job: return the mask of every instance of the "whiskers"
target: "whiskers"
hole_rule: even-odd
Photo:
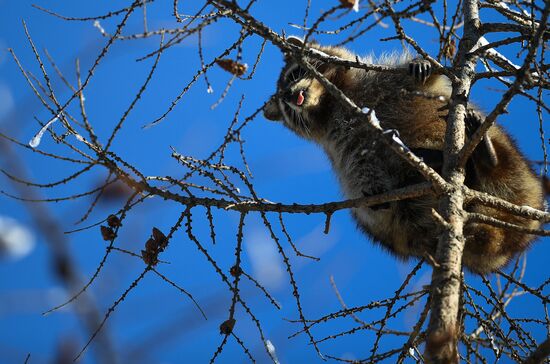
[[[309,137],[311,136],[311,132],[307,121],[305,116],[301,112],[297,110],[288,102],[284,101],[282,109],[284,117],[286,122],[295,129],[299,131],[306,136]]]

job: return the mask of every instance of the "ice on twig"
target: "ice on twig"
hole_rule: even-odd
[[[489,330],[487,330],[485,331],[490,341],[492,348],[497,355],[499,354],[500,350],[496,343],[494,336],[493,336]]]
[[[355,0],[355,2],[353,6],[353,10],[356,12],[359,12],[359,0]]]
[[[376,127],[380,127],[380,122],[376,115],[375,110],[371,110],[370,108],[366,107],[365,106],[362,110],[363,113],[365,114],[369,114],[371,119],[371,121]]]
[[[398,130],[394,129],[388,129],[382,131],[382,134],[387,135],[391,135],[392,141],[401,146],[406,152],[410,152],[410,150],[404,143],[401,139],[400,139]],[[371,123],[375,125],[376,127],[380,128],[380,120],[378,119],[374,110],[367,107],[364,107],[362,110],[363,113],[369,115]]]
[[[375,126],[380,127],[380,122],[376,115],[374,111],[373,111],[371,115],[371,120],[372,122]]]
[[[318,55],[322,57],[333,58],[339,58],[337,57],[331,56],[328,54],[324,52],[313,48],[310,48],[307,50],[313,54],[314,54]]]
[[[392,140],[396,143],[400,145],[406,152],[410,152],[410,150],[399,137],[397,134],[393,134],[392,136]]]
[[[499,52],[493,48],[491,48],[486,50],[486,53],[493,56],[498,58],[509,64],[509,65],[519,71],[520,67],[520,66],[515,64]],[[485,46],[489,44],[489,41],[483,36],[482,35],[479,39],[478,43],[473,47],[472,52],[479,48],[480,47]],[[532,76],[537,76],[534,72]]]
[[[30,147],[34,148],[38,147],[41,141],[43,135],[49,127],[52,124],[59,119],[59,114],[53,118],[46,123],[30,141],[29,144]]]
[[[207,89],[207,93],[210,94],[212,94],[214,91],[211,85],[209,85]]]
[[[504,1],[501,1],[497,4],[501,7],[505,9],[513,14],[522,15],[516,11],[511,9]],[[531,14],[527,11],[525,9],[521,9],[522,12],[524,16],[529,17],[531,17]],[[529,25],[531,25],[531,21],[528,21]]]
[[[279,364],[280,363],[277,357],[275,348],[271,341],[268,338],[265,343],[267,349],[275,364]]]
[[[384,130],[383,133],[385,135],[391,135],[392,141],[394,142],[403,148],[406,152],[410,152],[410,150],[399,137],[399,132],[395,129],[386,129],[388,130]]]
[[[100,23],[99,20],[95,20],[93,23],[93,26],[97,28],[101,33],[102,35],[106,35],[106,31],[105,30]]]
[[[289,23],[290,26],[301,30],[309,30],[300,25],[292,23]]]

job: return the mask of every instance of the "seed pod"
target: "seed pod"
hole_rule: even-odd
[[[230,59],[220,59],[222,60],[217,60],[216,62],[221,68],[230,73],[236,76],[241,76],[246,72],[248,67],[247,64],[242,64]]]
[[[164,249],[166,247],[167,243],[167,239],[166,237],[158,228],[154,227],[152,230],[152,234],[153,238],[156,242],[160,248]]]
[[[157,254],[145,250],[141,250],[142,259],[147,265],[151,266],[155,266],[158,262],[158,258]]]
[[[151,239],[148,239],[145,245],[145,250],[149,252],[153,252],[157,250],[158,248],[158,244],[154,239],[150,238]]]
[[[231,334],[235,325],[236,321],[235,319],[231,318],[222,323],[220,326],[220,333],[226,335],[227,335]]]
[[[116,236],[112,228],[105,226],[102,225],[100,228],[102,237],[105,241],[109,241],[114,239]]]
[[[359,9],[359,0],[340,0],[340,2],[343,6],[348,8],[352,8],[356,11],[360,10]]]
[[[154,239],[159,242],[167,238],[166,237],[158,228],[154,227],[153,226],[152,233],[153,239]]]
[[[119,218],[115,215],[111,214],[107,219],[107,222],[110,227],[113,228],[121,226],[121,223]]]
[[[230,268],[230,274],[234,277],[236,277],[242,273],[242,269],[239,267],[235,265]]]

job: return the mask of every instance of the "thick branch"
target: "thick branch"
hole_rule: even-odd
[[[103,161],[107,168],[114,173],[126,184],[133,189],[143,193],[147,193],[180,203],[186,206],[199,206],[214,207],[227,210],[232,210],[242,212],[250,212],[254,211],[288,213],[332,213],[339,210],[347,209],[356,207],[377,205],[383,203],[418,197],[434,193],[433,189],[429,183],[422,183],[409,186],[385,193],[372,196],[336,202],[332,202],[321,204],[286,204],[252,200],[237,202],[206,197],[184,196],[178,194],[158,187],[152,186],[144,181],[137,181],[130,176],[118,167],[115,162],[103,157]]]
[[[464,144],[465,136],[464,118],[466,113],[468,96],[475,70],[477,56],[470,54],[471,49],[478,43],[480,35],[479,29],[480,25],[477,0],[466,0],[463,6],[465,24],[463,37],[459,45],[458,64],[457,71],[458,80],[453,86],[451,105],[447,122],[444,157],[443,176],[450,185],[452,190],[440,200],[440,214],[447,222],[440,237],[436,253],[436,261],[438,265],[434,268],[431,286],[431,311],[426,348],[426,361],[433,363],[458,363],[458,350],[457,346],[459,301],[460,295],[462,255],[465,241],[463,235],[464,217],[463,204],[464,200],[463,187],[465,176],[465,170],[457,163],[458,155]]]

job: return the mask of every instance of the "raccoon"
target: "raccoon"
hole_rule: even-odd
[[[322,85],[317,79],[286,54],[284,67],[277,82],[277,91],[264,107],[265,119],[278,121],[298,135],[319,144],[328,155],[346,197],[351,199],[378,194],[424,181],[423,177],[396,154],[364,123],[353,122],[353,116]],[[405,53],[361,59],[367,63],[377,63],[403,70],[392,73],[344,67],[313,60],[309,62],[360,107],[374,110],[383,129],[396,131],[403,142],[429,165],[440,173],[442,166],[448,102],[452,90],[449,80],[443,75],[432,73],[429,63]],[[544,196],[541,183],[511,138],[497,125],[491,127],[468,161],[465,184],[470,188],[491,194],[515,204],[542,209]],[[398,257],[405,259],[412,257],[435,257],[439,231],[430,211],[438,205],[435,197],[422,197],[375,206],[354,208],[351,212],[359,227],[377,243]],[[536,237],[532,235],[468,221],[464,227],[465,245],[462,264],[474,273],[482,274],[494,271],[504,266],[517,254],[525,250]],[[540,222],[530,220],[488,207],[471,203],[464,209],[528,228],[540,228]],[[359,58],[345,48],[308,43],[307,47],[329,55],[353,61]],[[481,113],[471,106],[465,120],[470,136],[479,124]],[[289,42],[300,47],[304,46],[300,38],[290,37]],[[443,97],[425,97],[426,94]]]

